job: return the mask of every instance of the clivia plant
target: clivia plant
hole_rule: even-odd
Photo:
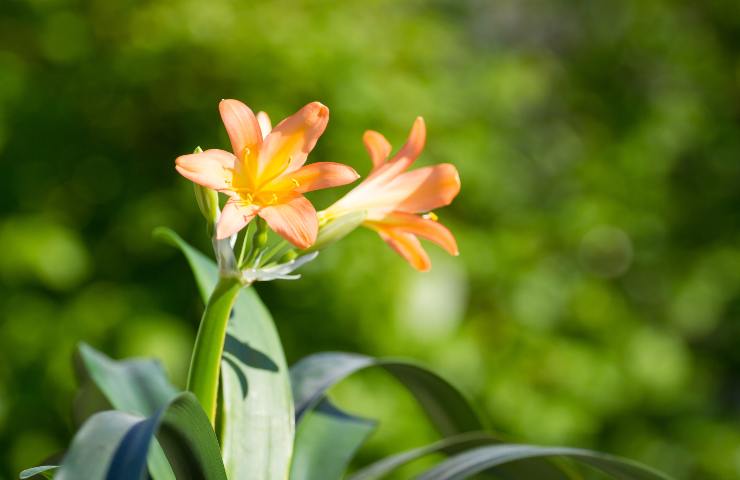
[[[426,271],[431,264],[418,236],[434,242],[455,256],[458,252],[455,238],[431,211],[449,204],[461,189],[457,168],[447,163],[408,171],[425,146],[425,122],[417,117],[406,144],[391,157],[392,147],[381,133],[367,130],[363,139],[374,168],[360,184],[328,208],[318,212],[303,193],[350,183],[359,175],[345,164],[326,162],[306,164],[307,157],[328,125],[329,109],[318,102],[310,103],[272,128],[269,117],[263,112],[256,114],[238,100],[222,100],[219,109],[233,152],[216,149],[202,150],[176,158],[176,170],[195,184],[195,196],[211,236],[215,261],[189,245],[170,229],[158,229],[155,235],[181,250],[190,266],[205,306],[192,354],[186,391],[181,391],[170,383],[158,361],[141,359],[116,361],[82,343],[73,361],[80,385],[72,413],[78,429],[67,451],[46,464],[22,471],[19,478],[53,478],[59,480],[160,480],[183,479],[226,480],[366,480],[397,477],[399,468],[420,458],[442,453],[446,457],[418,476],[420,480],[465,479],[479,474],[502,479],[583,479],[581,471],[598,471],[610,478],[647,480],[668,478],[662,474],[630,460],[583,449],[506,443],[488,431],[472,406],[452,384],[416,363],[340,352],[316,353],[289,368],[270,313],[250,286],[257,282],[299,278],[296,269],[316,259],[320,252],[362,225],[373,230],[416,269]],[[393,455],[347,474],[352,457],[377,426],[375,421],[347,413],[330,402],[329,389],[360,370],[383,369],[408,389],[442,437],[438,442]],[[221,208],[219,194],[228,198]]]

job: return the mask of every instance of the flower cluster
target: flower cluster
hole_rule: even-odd
[[[208,211],[215,226],[215,243],[229,239],[232,246],[240,231],[253,223],[257,224],[254,235],[245,232],[240,261],[234,264],[247,282],[277,278],[295,278],[288,273],[316,256],[308,253],[322,248],[360,225],[373,230],[416,269],[426,272],[432,265],[417,236],[436,243],[453,255],[458,255],[457,243],[449,230],[439,223],[432,210],[449,204],[461,189],[457,169],[452,164],[442,164],[406,171],[423,151],[426,135],[425,125],[421,116],[415,121],[406,144],[391,158],[391,144],[378,132],[366,131],[363,139],[373,164],[372,170],[366,179],[328,208],[318,213],[303,193],[343,185],[354,182],[360,176],[349,166],[332,162],[319,162],[306,165],[307,158],[326,128],[329,117],[329,109],[317,101],[310,103],[272,128],[269,117],[262,111],[256,115],[241,101],[223,99],[218,107],[231,143],[232,152],[212,148],[176,158],[176,168],[179,173],[202,187],[226,195],[228,199],[220,211],[216,193],[204,211]],[[266,225],[286,241],[269,248],[266,244]],[[283,254],[279,261],[270,263],[277,254]]]

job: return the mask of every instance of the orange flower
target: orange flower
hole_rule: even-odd
[[[259,121],[246,105],[236,100],[222,100],[219,105],[220,113],[232,145],[233,154],[216,148],[176,158],[176,168],[179,173],[194,182],[223,193],[230,197],[221,213],[216,230],[217,239],[224,239],[238,232],[256,216],[262,217],[273,230],[299,248],[306,248],[314,243],[318,229],[317,215],[313,206],[302,194],[309,191],[347,184],[359,177],[352,168],[338,163],[320,162],[304,166],[307,157],[326,127],[329,115],[328,108],[318,102],[310,103],[269,131],[269,118],[261,112]]]
[[[449,204],[460,191],[460,180],[456,168],[450,164],[442,164],[406,171],[423,150],[426,134],[424,120],[418,116],[413,126],[407,142],[395,156],[388,160],[392,147],[382,134],[374,131],[366,131],[363,140],[373,163],[371,174],[359,185],[321,214],[322,219],[329,220],[352,212],[363,211],[367,213],[363,225],[378,232],[385,241],[417,270],[426,271],[431,267],[429,257],[417,238],[419,236],[436,243],[453,255],[458,255],[458,248],[454,237],[448,229],[436,221],[437,217],[432,213],[418,215]]]

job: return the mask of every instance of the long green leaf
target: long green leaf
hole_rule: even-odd
[[[348,478],[351,480],[378,480],[392,473],[402,466],[434,453],[451,453],[488,444],[500,443],[497,439],[488,433],[480,432],[470,432],[446,438],[434,443],[387,457],[368,466],[358,471]]]
[[[82,343],[78,346],[76,364],[78,375],[86,375],[97,387],[115,409],[144,416],[150,416],[174,398],[178,393],[177,389],[170,383],[160,363],[156,360],[142,359],[133,359],[121,361],[115,361],[86,344]]]
[[[342,479],[350,462],[357,450],[375,429],[378,424],[374,421],[350,415],[338,409],[325,398],[314,410],[307,414],[297,428],[295,450],[290,475],[290,480],[338,480]]]
[[[548,457],[565,457],[594,468],[618,480],[667,480],[671,478],[636,462],[610,455],[583,449],[560,447],[543,447],[527,445],[507,444],[480,447],[455,455],[419,476],[417,480],[461,480],[503,464],[529,459]]]
[[[75,359],[75,367],[82,386],[75,403],[75,412],[78,420],[109,406],[117,410],[143,416],[150,416],[169,403],[178,393],[176,388],[170,384],[160,363],[156,360],[136,359],[117,361],[110,358],[86,344],[82,343],[78,347]],[[159,444],[155,441],[149,452],[149,471],[154,480],[174,480],[175,476]]]
[[[457,389],[441,377],[422,367],[406,361],[391,359],[378,359],[362,355],[339,352],[326,352],[309,356],[301,360],[291,368],[291,377],[296,408],[296,417],[298,421],[321,401],[328,389],[354,373],[372,367],[381,367],[396,377],[414,396],[443,436],[448,436],[466,432],[484,430],[484,426],[470,404]]]
[[[157,436],[178,479],[226,480],[228,478],[222,461],[221,453],[216,436],[205,413],[195,397],[189,393],[183,393],[172,402],[165,411]]]
[[[229,478],[267,480],[287,478],[294,441],[294,413],[287,366],[281,343],[271,317],[252,287],[241,291],[235,303],[232,317],[228,325],[221,370],[222,410],[219,422],[222,453]],[[205,302],[216,285],[218,273],[215,263],[182,240],[177,234],[167,229],[157,229],[156,235],[177,247],[183,252],[193,271],[201,296]]]
[[[78,431],[59,469],[54,478],[58,480],[102,480],[106,479],[109,466],[121,441],[131,428],[142,421],[142,417],[118,411],[105,411],[93,415]],[[135,476],[132,480],[136,480]]]
[[[414,396],[425,411],[432,422],[443,436],[448,437],[468,432],[479,432],[485,429],[474,409],[466,399],[455,387],[438,375],[422,367],[407,361],[391,359],[378,359],[362,355],[338,352],[326,352],[308,356],[291,367],[291,377],[296,407],[296,415],[300,431],[303,419],[308,417],[317,404],[324,398],[328,389],[354,373],[369,368],[378,367],[384,369],[396,377]],[[562,480],[570,478],[560,467],[549,461],[536,459],[518,467],[517,476],[524,468],[529,478],[537,478],[543,480]],[[509,465],[496,469],[496,474],[503,478],[511,478]],[[443,451],[449,454],[457,451],[453,445]]]
[[[227,480],[221,459],[217,440],[206,415],[193,395],[189,393],[182,393],[147,418],[141,416],[120,411],[106,411],[95,414],[83,425],[75,436],[55,478],[61,480],[138,480],[146,477],[148,453],[157,434],[178,479]]]

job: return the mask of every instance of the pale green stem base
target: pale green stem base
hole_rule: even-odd
[[[200,402],[210,421],[215,426],[216,413],[219,385],[221,357],[223,352],[227,325],[233,305],[242,286],[239,279],[221,277],[208,301],[198,331],[192,356],[188,379],[187,390],[193,393]]]

